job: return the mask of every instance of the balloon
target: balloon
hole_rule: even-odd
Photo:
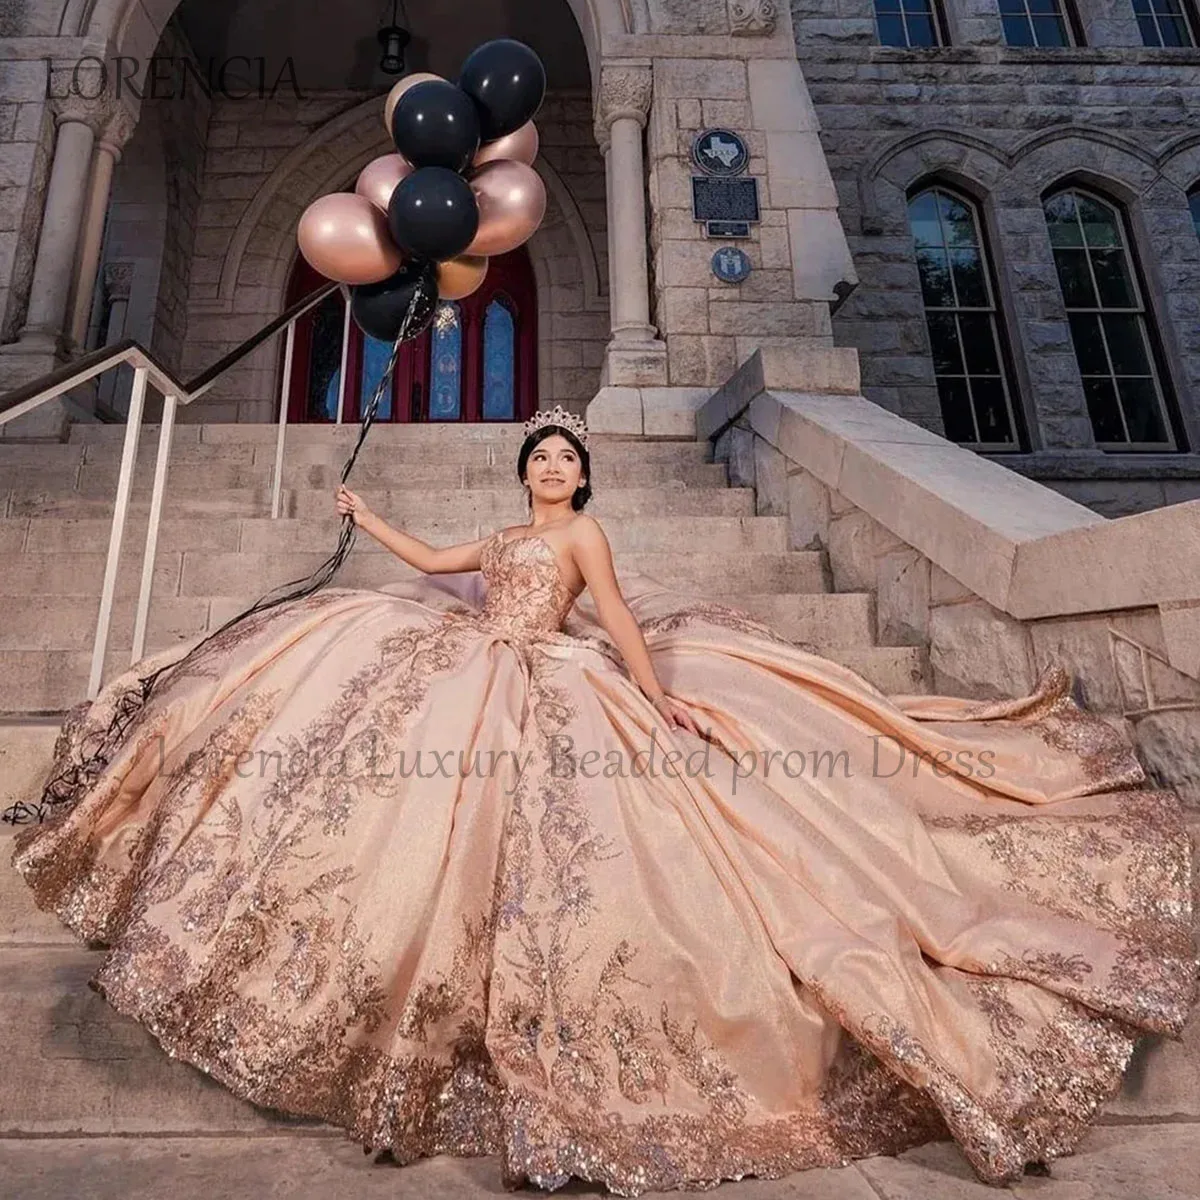
[[[509,160],[501,160],[485,164],[473,177],[470,185],[478,205],[478,232],[466,248],[466,254],[492,256],[514,249],[525,242],[539,226],[546,210],[547,198],[544,184],[536,171],[529,165]]]
[[[385,280],[351,289],[351,314],[362,331],[373,338],[393,343],[400,332],[411,305],[415,307],[407,331],[408,338],[418,336],[432,321],[438,303],[437,281],[435,263],[405,263],[399,270]]]
[[[468,167],[479,146],[480,131],[478,114],[470,98],[455,85],[442,81],[425,81],[415,85],[401,96],[392,114],[392,134],[396,147],[404,157],[416,167],[440,167],[460,172]]]
[[[405,178],[396,188],[389,204],[387,222],[393,238],[402,251],[415,258],[438,260],[450,259],[462,253],[475,237],[479,223],[479,212],[471,186],[457,172],[441,167],[421,167]]]
[[[479,167],[489,162],[505,159],[532,165],[537,155],[539,147],[539,134],[533,122],[529,121],[512,133],[482,145],[473,160],[473,166]]]
[[[514,132],[533,118],[542,103],[546,88],[546,73],[540,58],[529,46],[513,39],[501,38],[482,44],[471,53],[463,63],[458,85],[475,103],[478,109],[481,135],[484,141],[490,141]]]
[[[387,154],[373,160],[359,173],[354,192],[366,198],[385,214],[392,194],[401,180],[411,174],[415,168],[401,154]]]
[[[489,265],[489,259],[485,257],[476,257],[463,255],[437,265],[437,285],[440,298],[444,300],[456,300],[465,298],[478,289],[484,281]]]
[[[391,136],[393,111],[401,96],[411,87],[420,82],[433,81],[444,81],[443,77],[427,72],[414,72],[399,80],[392,88],[385,102],[384,111],[384,125]]]
[[[366,197],[348,192],[326,194],[312,202],[301,216],[297,230],[297,241],[302,255],[315,270],[330,279],[353,285],[374,283],[394,274],[402,260],[402,254],[389,235],[386,217]]]

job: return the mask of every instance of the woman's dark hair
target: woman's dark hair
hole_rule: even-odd
[[[529,457],[538,444],[552,435],[561,435],[568,441],[579,457],[583,476],[586,482],[576,488],[571,500],[573,511],[581,511],[592,497],[590,458],[588,451],[579,441],[577,437],[571,430],[559,425],[548,424],[541,427],[527,437],[521,448],[518,458],[517,467],[518,478],[524,485],[526,481],[526,470]]]

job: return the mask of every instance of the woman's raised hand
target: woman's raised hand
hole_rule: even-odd
[[[357,494],[341,483],[335,493],[337,512],[342,515],[350,515],[356,525],[362,526],[374,516],[373,512]]]

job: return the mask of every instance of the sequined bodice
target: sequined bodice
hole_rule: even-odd
[[[554,548],[540,535],[518,535],[505,542],[502,531],[498,531],[486,543],[481,554],[481,570],[489,586],[481,612],[484,618],[505,628],[521,632],[559,632],[575,598],[561,573]]]

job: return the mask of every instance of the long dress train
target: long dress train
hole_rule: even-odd
[[[41,907],[54,911],[83,939],[109,948],[90,985],[153,1033],[165,1049],[258,1104],[326,1120],[401,1161],[437,1153],[501,1155],[505,1179],[554,1188],[575,1175],[626,1194],[837,1164],[951,1135],[984,1181],[1016,1180],[1028,1163],[1069,1153],[1120,1082],[1137,1037],[1149,1031],[1178,1035],[1195,998],[1190,845],[1175,794],[1150,788],[1124,735],[1074,704],[1060,668],[1023,699],[982,703],[940,696],[886,696],[853,672],[796,646],[735,607],[673,592],[640,575],[621,579],[664,686],[687,704],[704,736],[668,727],[632,681],[585,599],[575,604],[547,541],[492,536],[477,575],[416,578],[377,591],[334,588],[252,617],[215,638],[139,705],[138,679],[195,643],[146,658],[69,714],[50,775],[60,781],[47,822],[19,831],[14,860]],[[111,716],[124,708],[132,722],[105,746]]]

